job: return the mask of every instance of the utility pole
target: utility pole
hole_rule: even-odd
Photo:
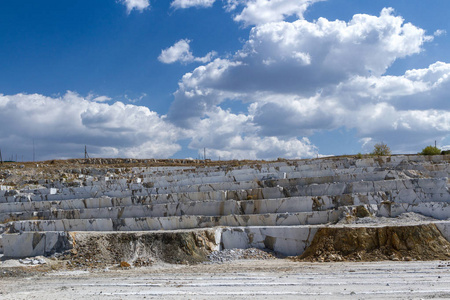
[[[0,150],[0,163],[3,164],[2,156],[1,149]]]
[[[34,138],[33,141],[33,162],[35,162],[35,147]]]
[[[87,152],[87,147],[85,144],[85,159],[88,159],[89,157],[88,153]]]

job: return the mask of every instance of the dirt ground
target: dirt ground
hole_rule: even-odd
[[[383,261],[379,262],[330,262],[320,263],[296,262],[286,259],[270,259],[268,260],[240,260],[219,264],[177,265],[158,263],[148,267],[130,268],[117,267],[94,270],[59,270],[43,272],[39,271],[40,266],[27,268],[36,268],[34,272],[25,272],[18,276],[9,277],[4,276],[7,268],[0,267],[0,299],[162,299],[258,299],[271,299],[277,297],[287,299],[450,299],[450,261],[406,262]],[[14,263],[4,261],[2,265]]]

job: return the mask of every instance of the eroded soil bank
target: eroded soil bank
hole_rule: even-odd
[[[450,243],[443,237],[441,233],[434,224],[421,224],[423,225],[399,226],[369,227],[330,227],[320,228],[315,235],[311,244],[301,256],[295,258],[295,260],[314,261],[371,261],[394,260],[432,260],[441,259],[446,260],[450,259]]]
[[[137,267],[150,265],[157,261],[174,264],[193,264],[206,261],[209,253],[214,250],[215,242],[215,236],[213,228],[205,230],[201,230],[170,232],[77,232],[71,233],[73,245],[73,249],[63,254],[59,259],[67,262],[68,266],[73,268],[90,267],[98,267],[119,264],[133,266]]]

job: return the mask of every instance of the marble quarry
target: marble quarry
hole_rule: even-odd
[[[251,247],[271,249],[285,255],[299,255],[305,251],[319,228],[334,226],[383,226],[383,223],[346,223],[341,221],[358,217],[368,219],[375,217],[394,218],[405,213],[416,213],[430,218],[423,222],[434,223],[446,239],[450,241],[450,193],[449,188],[450,156],[441,155],[435,156],[399,155],[397,156],[361,158],[337,157],[307,160],[285,160],[246,164],[234,166],[225,165],[142,167],[104,171],[93,168],[86,174],[80,174],[77,182],[69,182],[65,179],[39,182],[39,187],[17,189],[12,186],[0,185],[0,251],[7,257],[25,257],[50,254],[70,249],[73,237],[78,232],[153,232],[212,229],[215,235],[215,250],[234,248],[247,248]],[[399,221],[395,226],[404,226]],[[367,214],[358,215],[362,211]],[[416,219],[412,224],[419,223]]]

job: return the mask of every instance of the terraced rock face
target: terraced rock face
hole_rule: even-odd
[[[432,240],[450,239],[450,194],[449,190],[450,156],[392,156],[360,159],[341,157],[321,159],[266,162],[218,162],[134,160],[80,160],[44,162],[32,165],[8,164],[0,165],[0,218],[1,248],[6,256],[15,257],[46,255],[70,249],[95,247],[87,242],[84,246],[73,236],[83,234],[82,241],[89,241],[89,235],[118,244],[121,259],[138,262],[156,251],[150,245],[157,244],[164,249],[162,241],[177,236],[192,248],[190,252],[178,244],[180,261],[191,262],[201,260],[210,251],[235,248],[255,248],[272,250],[285,255],[306,255],[311,258],[328,238],[340,236],[343,244],[332,244],[339,257],[349,256],[341,246],[357,242],[363,245],[366,241],[358,239],[360,233],[371,241],[383,232],[393,232],[386,242],[355,250],[359,255],[388,248],[398,252],[381,251],[386,259],[395,256],[410,258],[409,254],[400,251],[414,252],[412,248],[396,249],[393,245],[404,228],[411,228],[410,236],[418,237],[425,227]],[[431,259],[449,254],[444,242],[435,247],[442,250],[416,255],[418,259]],[[200,236],[208,232],[207,242],[198,244],[190,241],[190,234]],[[120,241],[128,240],[132,246],[122,247]],[[127,252],[135,253],[147,248],[141,255],[126,255]],[[325,259],[319,254],[315,259]],[[423,216],[407,218],[416,214]]]

